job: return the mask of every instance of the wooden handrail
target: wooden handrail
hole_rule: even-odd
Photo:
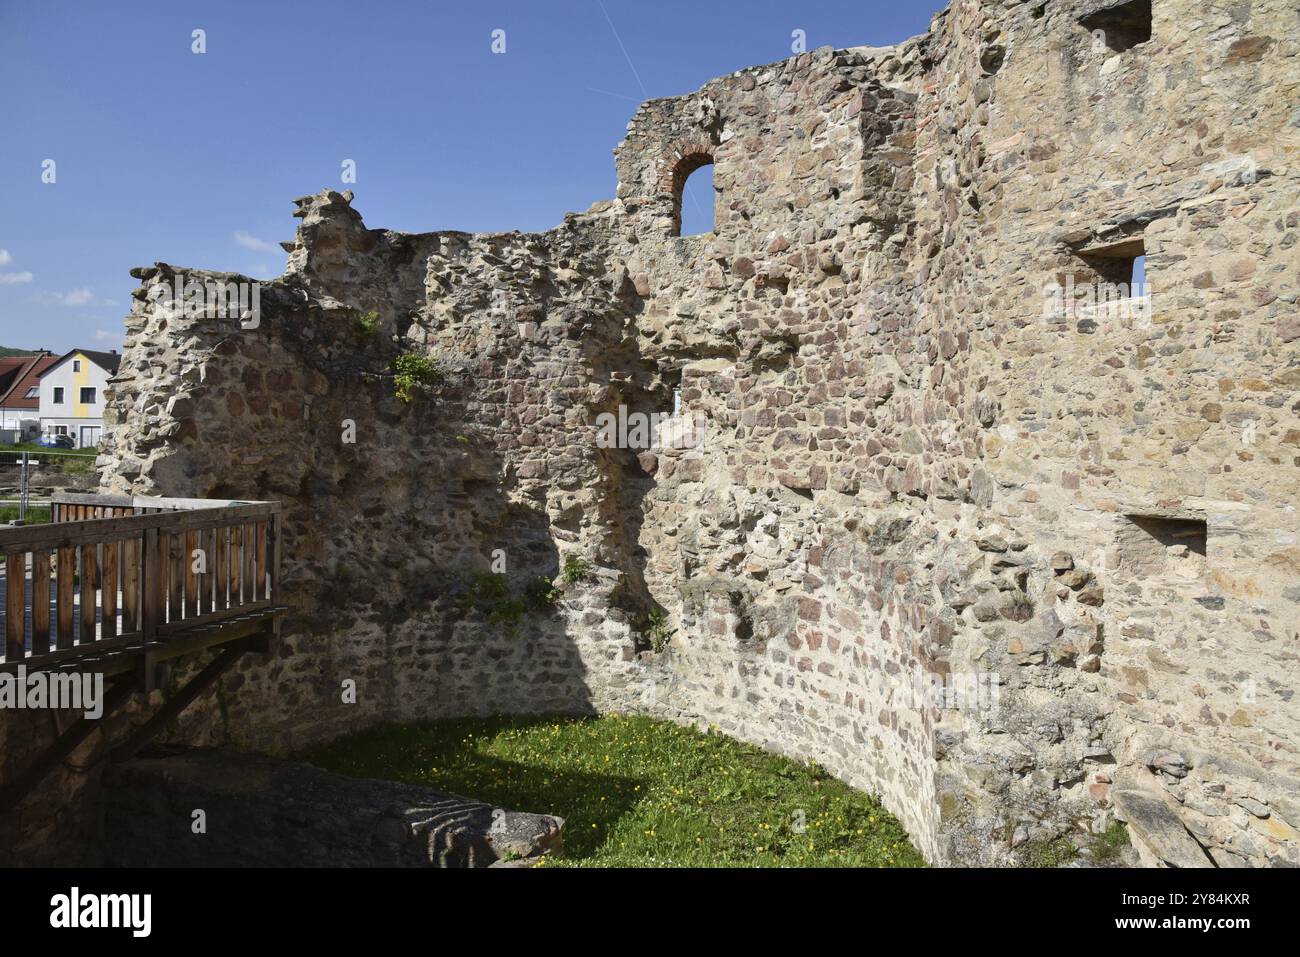
[[[273,502],[212,508],[199,508],[187,511],[171,511],[117,518],[96,518],[39,525],[0,528],[0,553],[27,552],[39,548],[56,548],[91,542],[97,543],[120,538],[152,528],[193,531],[244,521],[266,520],[280,512],[279,505]]]
[[[280,503],[56,493],[53,523],[0,529],[0,550],[6,571],[4,598],[4,664],[60,662],[101,654],[109,647],[138,644],[147,658],[160,639],[202,626],[214,625],[278,608],[281,513]]]
[[[273,503],[242,499],[228,500],[196,498],[165,497],[103,493],[79,493],[63,491],[54,491],[51,496],[51,501],[56,504],[83,505],[105,507],[133,507],[139,509],[162,510],[190,510],[201,508],[269,504]]]

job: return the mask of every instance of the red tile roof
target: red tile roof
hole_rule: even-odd
[[[58,358],[47,352],[27,356],[9,357],[0,359],[0,408],[17,409],[39,409],[39,397],[27,398],[27,394],[31,389],[39,386],[39,378],[47,369],[58,361]]]

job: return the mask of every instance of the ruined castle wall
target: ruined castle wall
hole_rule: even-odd
[[[560,549],[583,510],[569,501],[598,476],[579,472],[559,487],[545,465],[564,458],[563,442],[539,456],[529,429],[547,440],[564,435],[544,403],[561,396],[567,361],[543,339],[522,355],[514,311],[495,328],[477,313],[463,330],[456,379],[441,389],[437,401],[400,402],[390,373],[397,331],[418,338],[409,313],[441,262],[450,270],[487,269],[488,258],[530,254],[518,238],[474,240],[456,234],[413,238],[373,234],[335,193],[333,222],[314,204],[305,211],[303,281],[264,287],[259,325],[245,329],[238,319],[179,315],[154,285],[174,286],[174,270],[160,265],[142,271],[127,360],[115,384],[115,402],[132,427],[115,429],[109,488],[191,495],[279,499],[285,506],[283,597],[294,610],[273,661],[248,656],[222,685],[221,700],[187,715],[200,744],[212,740],[282,752],[372,723],[502,711],[549,712],[609,708],[606,671],[582,660],[619,654],[618,628],[587,627],[582,647],[570,637],[565,616],[583,617],[586,599],[574,595],[563,608],[500,628],[467,622],[458,602],[476,572],[487,574],[493,549],[503,549],[513,581],[558,573]],[[388,269],[413,244],[421,248],[393,289],[364,268],[370,255]],[[491,312],[489,283],[466,296],[470,306]],[[525,369],[537,388],[522,397],[511,383]],[[368,332],[360,320],[375,313],[380,329]],[[343,699],[347,680],[356,684],[356,702]],[[610,591],[593,583],[593,597]],[[572,335],[575,356],[584,346]]]
[[[213,700],[188,713],[181,738],[281,751],[379,720],[503,712],[638,710],[704,724],[824,766],[881,796],[931,860],[1002,864],[1026,841],[1079,840],[1120,814],[1141,830],[1123,795],[1144,794],[1195,839],[1177,848],[1141,847],[1149,862],[1267,864],[1295,861],[1296,444],[1296,151],[1294,13],[1281,1],[1219,6],[1156,0],[1151,39],[1121,52],[1098,46],[1083,2],[989,4],[958,0],[924,36],[889,49],[822,50],[714,80],[696,94],[644,104],[616,153],[618,196],[542,235],[398,234],[366,228],[344,194],[305,197],[286,275],[263,289],[261,326],[178,315],[148,293],[173,267],[143,269],[113,407],[103,483],[113,490],[284,501],[287,635],[271,660],[249,657]],[[1149,256],[1150,321],[1088,309],[1043,313],[1044,285],[1116,278],[1137,241]],[[578,556],[593,567],[550,608],[507,620],[465,600],[501,548],[512,590]],[[670,412],[676,402],[703,423],[703,443],[687,449],[601,448],[595,420],[602,412]],[[926,674],[993,678],[1001,705],[966,711],[921,706],[899,694]],[[677,200],[686,174],[714,162],[716,231],[678,238]],[[408,405],[393,396],[392,360],[410,350],[437,357],[449,378]],[[1194,521],[1206,522],[1205,556],[1195,551]],[[343,680],[358,682],[357,704],[340,700]]]
[[[978,374],[987,376],[1000,413],[983,444],[983,460],[997,487],[987,517],[1032,544],[1031,598],[1057,618],[1033,645],[1010,630],[990,647],[1003,647],[1043,697],[1060,696],[1059,681],[1093,699],[1105,717],[1084,741],[1058,720],[1025,732],[1072,750],[1080,775],[1057,786],[1108,807],[1115,790],[1150,789],[1160,794],[1218,866],[1295,861],[1296,719],[1293,697],[1297,630],[1297,465],[1296,233],[1295,11],[1282,4],[1156,4],[1150,41],[1117,53],[1076,21],[1084,5],[1051,5],[1042,21],[1024,17],[1001,24],[1008,55],[995,77],[979,144],[988,158],[969,186],[986,232],[980,243],[989,295],[981,300],[998,322],[975,337]],[[1088,280],[1111,263],[1082,253],[1136,237],[1144,243],[1150,310],[1119,307],[1044,316],[1042,286],[1053,280]],[[1070,553],[1075,569],[1061,576],[1046,567],[1055,550]],[[1168,774],[1146,770],[1161,753],[1179,758]],[[1273,807],[1265,818],[1243,809]],[[1045,118],[1033,107],[1054,104]]]
[[[627,260],[645,304],[637,320],[642,354],[679,373],[682,409],[706,419],[703,445],[641,457],[653,479],[639,503],[647,589],[677,630],[662,653],[652,706],[661,713],[708,722],[735,736],[821,763],[846,780],[878,792],[933,857],[937,850],[930,713],[892,707],[890,682],[904,682],[919,668],[926,599],[913,588],[902,541],[917,531],[904,516],[881,518],[895,491],[917,489],[943,467],[923,459],[932,425],[922,410],[928,397],[910,287],[901,271],[911,197],[910,147],[914,133],[913,94],[883,89],[860,54],[825,50],[716,81],[691,96],[646,104],[618,152],[621,200],[637,226]],[[662,211],[673,201],[674,170],[707,147],[714,163],[715,231],[702,237],[657,236],[674,221]]]

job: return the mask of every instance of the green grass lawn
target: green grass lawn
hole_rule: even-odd
[[[899,823],[870,796],[829,777],[822,769],[782,758],[725,737],[635,715],[597,718],[489,718],[377,727],[299,755],[313,764],[346,775],[417,783],[517,810],[555,814],[566,819],[565,856],[546,860],[546,866],[832,866],[917,867],[925,864]]]
[[[45,447],[36,442],[25,442],[10,444],[0,444],[0,452],[19,452],[26,451],[34,453],[57,453],[61,456],[79,456],[93,458],[99,453],[97,447],[74,449],[59,449]]]
[[[40,507],[32,506],[27,509],[25,520],[27,524],[40,524],[49,523],[51,516],[51,509],[47,506]],[[18,519],[19,510],[17,505],[0,505],[0,524],[6,524]]]
[[[19,460],[20,456],[13,453],[32,452],[32,458],[42,464],[37,467],[43,471],[56,471],[68,474],[84,474],[94,471],[94,463],[98,453],[98,448],[72,449],[50,449],[33,442],[12,444],[0,444],[0,464],[11,466]]]

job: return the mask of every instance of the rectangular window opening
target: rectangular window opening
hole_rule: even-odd
[[[1082,249],[1077,252],[1079,256],[1100,281],[1123,287],[1129,291],[1129,295],[1141,295],[1135,284],[1145,285],[1145,262],[1146,252],[1143,237],[1137,236],[1114,243]]]
[[[1121,567],[1141,576],[1158,577],[1165,575],[1170,567],[1170,561],[1184,561],[1195,555],[1203,559],[1207,556],[1208,526],[1205,520],[1191,517],[1143,514],[1127,514],[1119,531],[1118,542]]]
[[[1092,35],[1096,44],[1114,52],[1123,52],[1152,39],[1152,0],[1128,0],[1124,2],[1107,5],[1078,19],[1079,24]]]

